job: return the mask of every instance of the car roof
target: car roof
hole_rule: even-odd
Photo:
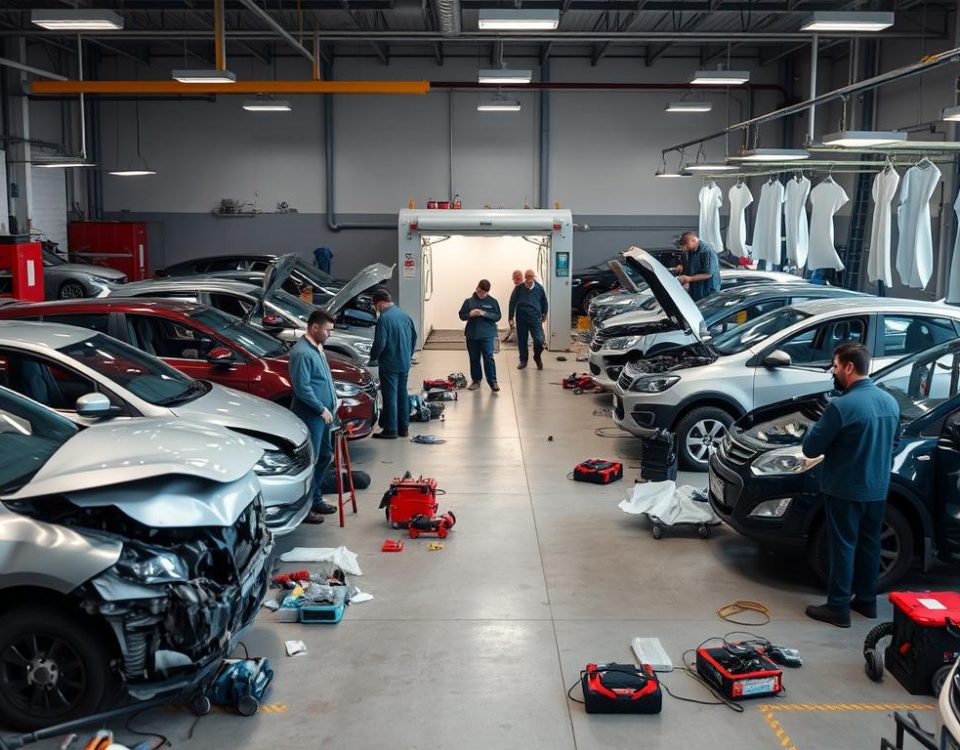
[[[256,294],[260,292],[260,288],[255,285],[239,281],[234,281],[217,276],[188,276],[146,280],[127,284],[121,287],[114,293],[118,296],[127,296],[126,292],[143,290],[150,291],[156,288],[158,292],[157,296],[162,296],[161,290],[207,290],[231,292],[246,294]]]
[[[141,298],[108,297],[104,298],[73,300],[61,300],[31,303],[25,302],[16,305],[16,309],[33,310],[41,313],[45,311],[70,310],[84,311],[88,310],[121,308],[124,312],[150,312],[159,310],[189,315],[201,310],[208,309],[208,305],[189,301],[166,298]]]
[[[73,326],[53,323],[42,323],[26,321],[6,321],[0,321],[0,342],[11,343],[27,344],[34,348],[47,347],[53,349],[58,349],[63,346],[82,342],[100,334],[96,331]]]
[[[880,312],[887,310],[894,312],[913,312],[931,314],[944,314],[953,317],[960,317],[960,307],[939,303],[888,297],[867,296],[845,299],[831,299],[813,300],[794,304],[794,308],[811,315],[816,315],[837,312],[855,312],[859,311]]]
[[[244,260],[274,260],[279,257],[279,254],[270,253],[256,254],[232,254],[211,255],[193,258],[168,265],[171,267],[176,267],[204,262],[229,259]]]
[[[720,273],[722,278],[729,278],[754,277],[767,279],[771,279],[775,282],[788,283],[796,283],[805,281],[801,277],[783,272],[775,271],[770,271],[742,268],[731,268],[729,269],[721,268]]]
[[[865,297],[864,293],[837,287],[812,284],[772,282],[768,283],[744,284],[723,289],[715,293],[712,297],[720,296],[733,298],[743,295],[749,295],[753,298],[766,297],[779,297],[787,295],[800,295],[818,297],[830,297],[834,299],[846,297]]]

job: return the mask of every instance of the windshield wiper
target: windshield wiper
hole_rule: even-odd
[[[155,405],[162,406],[174,406],[194,400],[199,395],[205,391],[204,387],[200,381],[193,381],[190,387],[186,390],[175,396],[155,402]]]

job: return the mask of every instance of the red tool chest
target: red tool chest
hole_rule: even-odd
[[[139,222],[84,221],[70,223],[68,229],[69,253],[85,262],[107,266],[124,272],[130,282],[148,279],[148,248],[146,223]]]
[[[0,287],[6,291],[1,295],[27,302],[40,302],[45,300],[43,277],[42,247],[40,242],[30,242],[27,236],[2,236],[0,240]]]

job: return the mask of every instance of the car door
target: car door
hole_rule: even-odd
[[[960,553],[960,408],[947,417],[938,439],[934,460],[935,494],[933,517],[934,528],[939,529],[939,536],[937,540],[938,552],[943,555],[955,555]],[[958,368],[955,361],[952,380],[954,394],[956,392]]]
[[[808,395],[832,390],[832,377],[830,372],[834,350],[840,343],[868,341],[869,315],[834,318],[807,325],[768,344],[764,345],[758,356],[750,361],[754,369],[754,409],[796,396]],[[785,367],[768,367],[763,364],[764,358],[777,349],[790,355],[792,364]]]
[[[243,356],[228,344],[202,330],[179,319],[175,320],[157,316],[126,314],[125,319],[126,340],[133,346],[156,356],[171,366],[195,379],[205,380],[246,392],[248,388],[249,368]],[[215,363],[209,360],[211,352],[216,349],[226,349],[234,355],[232,362]]]

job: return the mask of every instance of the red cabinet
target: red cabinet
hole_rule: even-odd
[[[146,224],[141,222],[122,222],[88,221],[86,222],[71,222],[68,229],[69,253],[83,261],[106,266],[125,272],[130,283],[148,278],[148,249]]]
[[[41,242],[29,242],[27,237],[0,237],[0,288],[4,289],[2,296],[7,296],[26,302],[40,302],[44,300],[44,290]]]

